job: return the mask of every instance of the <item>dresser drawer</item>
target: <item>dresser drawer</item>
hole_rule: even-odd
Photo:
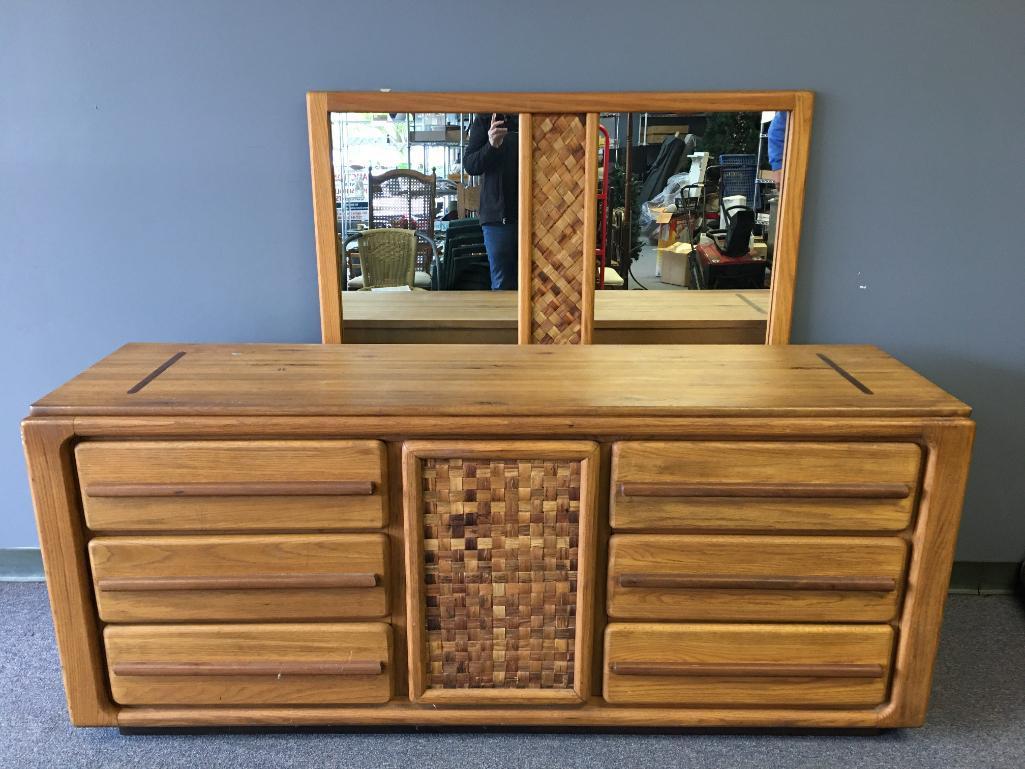
[[[99,617],[106,622],[177,622],[197,620],[223,621],[370,618],[387,615],[386,581],[387,539],[383,534],[316,535],[247,535],[98,537],[88,545]]]
[[[143,531],[328,530],[378,528],[386,523],[386,464],[383,444],[377,441],[309,440],[279,441],[142,441],[86,442],[75,450],[87,526],[96,531]]]
[[[604,699],[613,704],[689,706],[872,707],[886,700],[894,636],[892,628],[882,625],[809,625],[613,624],[606,627],[605,648]]]
[[[899,531],[909,526],[915,502],[921,458],[921,447],[908,443],[751,442],[673,441],[665,442],[621,442],[614,445],[612,464],[611,525],[618,529],[686,530]]]
[[[243,705],[385,703],[390,698],[392,689],[392,629],[384,623],[335,624],[112,626],[103,631],[113,700],[123,705]]]
[[[899,538],[790,536],[684,535],[650,535],[618,534],[611,537],[609,547],[608,612],[610,618],[663,620],[839,621],[889,621],[896,616],[904,580],[907,544]]]

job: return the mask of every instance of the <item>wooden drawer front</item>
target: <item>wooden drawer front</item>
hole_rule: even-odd
[[[871,707],[882,703],[887,697],[893,630],[887,625],[783,625],[649,624],[609,624],[605,637],[604,697],[609,703],[678,706],[766,706]]]
[[[89,551],[100,618],[106,622],[178,622],[196,620],[285,620],[383,617],[387,612],[386,586],[387,540],[383,534],[317,535],[246,535],[97,537],[90,542]]]
[[[903,583],[907,549],[905,541],[895,538],[662,535],[612,535],[609,549],[608,616],[621,619],[797,621],[889,621],[895,617]]]
[[[376,441],[310,440],[278,441],[151,441],[89,442],[78,445],[76,455],[87,525],[93,530],[142,531],[315,530],[377,528],[386,524],[386,488],[384,446]]]
[[[103,631],[113,699],[123,705],[234,705],[382,703],[389,701],[392,689],[391,659],[392,649],[391,628],[383,623],[335,624],[109,626]]]
[[[911,443],[737,442],[677,441],[673,442],[622,442],[614,445],[612,468],[611,525],[618,529],[899,531],[909,526],[916,497],[922,449]]]

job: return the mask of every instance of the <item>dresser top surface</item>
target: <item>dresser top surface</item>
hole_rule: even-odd
[[[570,347],[470,345],[205,345],[127,344],[33,405],[32,416],[309,415],[340,416],[678,416],[932,416],[969,416],[970,408],[882,351],[872,346],[758,346],[754,345],[636,346],[603,345]]]

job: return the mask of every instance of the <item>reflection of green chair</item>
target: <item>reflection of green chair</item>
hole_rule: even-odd
[[[369,290],[375,288],[406,286],[415,288],[417,240],[426,241],[434,257],[434,243],[422,234],[411,230],[395,228],[382,228],[362,231],[347,238],[343,245],[343,255],[353,241],[357,242],[361,274],[358,279],[349,280],[349,289]]]

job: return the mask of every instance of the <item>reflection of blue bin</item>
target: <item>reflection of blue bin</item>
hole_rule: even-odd
[[[721,171],[720,198],[736,195],[743,195],[749,207],[753,206],[755,201],[755,182],[757,174],[757,162],[755,154],[724,154],[719,156]]]

